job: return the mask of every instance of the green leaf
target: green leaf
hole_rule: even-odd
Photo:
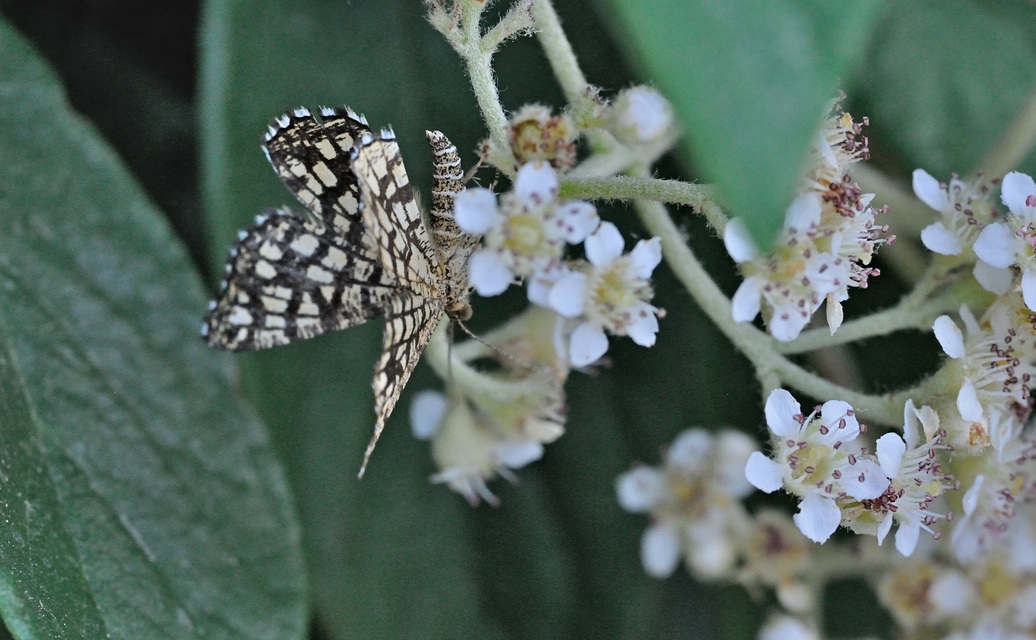
[[[138,638],[298,638],[305,630],[305,587],[297,527],[284,478],[260,424],[234,396],[228,358],[206,349],[196,332],[206,302],[198,277],[177,240],[106,144],[68,108],[56,78],[19,35],[0,22],[1,117],[6,124],[0,134],[0,324],[0,415],[3,419],[0,496],[6,526],[0,531],[0,613],[17,638],[87,637]]]
[[[944,181],[953,173],[967,174],[1008,127],[1017,111],[1029,97],[1036,78],[1036,8],[1029,2],[987,3],[970,0],[949,0],[929,2],[891,3],[880,15],[881,42],[876,42],[859,79],[864,111],[873,123],[868,133],[874,153],[906,176],[920,166]],[[1028,166],[1036,169],[1031,152]]]
[[[683,0],[610,0],[617,14],[615,29],[621,32],[633,57],[640,62],[646,81],[656,84],[672,102],[684,129],[683,149],[703,178],[715,182],[731,214],[742,217],[761,246],[768,246],[782,225],[784,213],[803,170],[807,151],[816,134],[827,105],[838,91],[840,79],[848,75],[865,49],[879,0],[849,3],[814,0],[787,0],[766,3],[690,2]]]

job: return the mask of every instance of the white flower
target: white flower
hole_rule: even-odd
[[[831,106],[836,113],[827,119],[811,151],[812,162],[800,183],[800,192],[787,209],[782,232],[770,251],[761,254],[741,221],[733,218],[723,231],[725,248],[740,268],[745,280],[732,298],[732,317],[737,322],[750,322],[761,312],[771,335],[781,342],[795,340],[816,312],[826,301],[826,320],[832,333],[840,327],[844,316],[842,304],[849,296],[850,288],[866,288],[870,277],[878,275],[878,270],[869,265],[878,246],[895,239],[887,235],[888,227],[876,223],[876,215],[886,210],[869,207],[874,195],[863,193],[847,173],[851,165],[868,157],[867,139],[862,134],[862,126],[847,113],[837,111],[837,101]]]
[[[956,406],[963,422],[958,424],[947,423],[948,439],[953,446],[985,446],[987,438],[976,438],[976,430],[988,433],[987,418],[991,411],[1001,414],[1026,404],[1029,394],[1028,381],[1036,372],[1036,367],[1018,357],[1015,346],[1019,341],[1007,315],[997,306],[992,307],[985,326],[979,323],[967,307],[962,305],[959,313],[966,329],[966,335],[950,317],[945,315],[938,317],[933,325],[934,334],[946,354],[953,359],[954,368],[949,371],[961,382],[956,398]]]
[[[622,141],[631,144],[644,144],[657,141],[672,129],[674,121],[673,111],[667,100],[655,89],[645,86],[637,86],[621,91],[612,105],[610,115],[610,129]]]
[[[929,510],[930,505],[953,485],[952,478],[943,471],[936,455],[937,451],[946,449],[939,434],[929,442],[922,439],[921,427],[916,419],[919,410],[908,400],[904,413],[906,439],[894,433],[886,433],[877,440],[876,446],[878,462],[890,483],[884,494],[873,500],[862,500],[860,507],[870,513],[849,509],[843,512],[850,521],[848,526],[859,533],[874,533],[881,545],[894,523],[899,524],[894,544],[898,552],[904,556],[909,556],[915,551],[921,529],[932,533],[931,525],[947,516]]]
[[[742,469],[754,443],[749,437],[737,431],[727,430],[715,435],[702,429],[690,429],[681,433],[668,449],[662,467],[639,466],[619,476],[615,484],[618,501],[623,508],[634,513],[649,513],[654,521],[641,538],[641,556],[645,571],[652,576],[662,578],[672,574],[681,557],[696,576],[707,579],[722,577],[732,570],[738,558],[739,541],[747,535],[748,517],[740,501],[752,489],[743,481],[729,481]]]
[[[647,302],[654,295],[650,285],[651,274],[661,260],[660,239],[641,240],[629,254],[623,255],[624,242],[618,229],[612,223],[604,222],[585,241],[586,254],[589,264],[583,271],[577,271],[554,265],[540,271],[532,277],[529,290],[529,300],[552,309],[564,318],[571,319],[573,325],[568,346],[569,359],[573,366],[580,367],[593,363],[604,355],[608,346],[606,332],[615,335],[627,335],[638,345],[649,347],[654,344],[658,328],[658,309]]]
[[[1002,183],[1001,200],[1009,209],[1009,214],[1004,221],[991,223],[982,230],[974,244],[975,255],[995,269],[1018,268],[1021,273],[1021,288],[1025,305],[1036,312],[1036,182],[1028,175],[1013,171],[1005,176]]]
[[[560,399],[547,398],[537,410],[515,405],[502,408],[480,406],[473,412],[471,399],[459,395],[448,397],[436,392],[421,392],[414,397],[410,412],[412,428],[415,437],[431,440],[432,456],[440,470],[430,478],[434,483],[444,483],[463,496],[474,506],[483,500],[497,505],[497,497],[488,489],[487,482],[497,474],[514,479],[509,470],[518,469],[543,457],[545,443],[550,443],[562,435],[564,428],[554,406]]]
[[[484,246],[473,253],[469,263],[469,281],[481,296],[499,295],[517,278],[529,277],[538,270],[561,258],[565,243],[579,244],[598,225],[599,219],[593,206],[583,201],[557,201],[558,183],[556,173],[548,163],[530,162],[519,168],[512,191],[502,195],[499,202],[491,191],[481,188],[465,189],[456,196],[455,221],[465,232],[484,237]]]
[[[926,248],[936,253],[944,255],[959,255],[973,246],[981,230],[996,218],[997,212],[991,200],[995,182],[981,175],[968,183],[954,175],[948,186],[942,183],[922,169],[916,169],[913,173],[913,191],[919,199],[940,215],[940,219],[922,230],[921,239]]]
[[[730,256],[742,266],[745,279],[732,298],[732,317],[737,322],[751,321],[760,311],[764,301],[769,311],[767,326],[772,336],[781,341],[794,340],[808,323],[812,315],[824,301],[828,301],[830,326],[833,331],[841,322],[841,302],[848,298],[848,286],[859,286],[861,269],[854,268],[855,253],[861,246],[860,235],[871,223],[874,215],[862,211],[856,220],[862,227],[846,226],[836,233],[825,233],[820,229],[822,201],[815,193],[809,192],[796,197],[786,212],[783,233],[778,244],[786,247],[769,256],[760,256],[743,223],[738,218],[730,221],[724,231],[724,242]],[[814,242],[821,236],[836,253],[818,250]]]
[[[1028,434],[1023,434],[1022,425],[1015,414],[1002,415],[994,411],[989,420],[991,446],[983,458],[976,461],[979,471],[962,498],[963,517],[955,521],[951,537],[952,547],[958,559],[964,562],[971,561],[1001,547],[1006,533],[1013,527],[1017,505],[1036,498],[1036,471],[1031,464],[1036,457],[1036,444]]]
[[[672,523],[656,523],[645,530],[642,537],[641,548],[642,563],[647,574],[656,578],[667,578],[675,571],[681,557],[681,542],[679,530]]]
[[[759,452],[753,453],[746,464],[745,475],[751,484],[768,493],[782,487],[802,499],[794,519],[801,532],[815,542],[824,542],[837,528],[842,518],[838,500],[849,498],[860,500],[874,499],[883,494],[889,481],[877,463],[864,457],[854,442],[860,433],[860,426],[850,405],[841,401],[829,401],[808,416],[804,416],[797,401],[784,389],[775,389],[768,398],[765,409],[767,425],[772,433],[771,442],[773,452],[770,458]]]

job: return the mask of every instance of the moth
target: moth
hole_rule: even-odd
[[[425,132],[434,153],[432,203],[428,222],[424,220],[405,169],[396,138],[389,129],[373,134],[365,118],[352,111],[323,107],[315,114],[302,107],[279,117],[268,127],[263,148],[276,174],[307,210],[303,217],[284,209],[269,210],[257,217],[250,228],[240,232],[230,253],[217,299],[210,303],[201,334],[211,347],[232,351],[247,351],[283,345],[384,317],[383,351],[374,368],[375,427],[358,475],[362,477],[381,433],[432,334],[443,317],[461,321],[471,318],[467,263],[480,238],[463,232],[453,218],[454,200],[464,181],[458,150],[441,131]]]

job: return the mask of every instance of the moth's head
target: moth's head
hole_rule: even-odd
[[[466,296],[455,300],[447,306],[445,310],[447,315],[451,320],[464,322],[468,320],[472,317],[473,313],[471,306]]]

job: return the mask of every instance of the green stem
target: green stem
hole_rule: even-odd
[[[465,62],[471,85],[493,143],[501,149],[508,149],[510,144],[507,136],[508,122],[500,100],[492,69],[492,51],[486,49],[482,41],[480,29],[481,11],[470,9],[463,12],[461,22],[463,40],[458,49]]]
[[[489,398],[501,402],[520,402],[529,397],[543,396],[544,392],[544,379],[539,376],[531,376],[521,379],[504,379],[479,371],[466,363],[452,352],[447,329],[450,322],[444,321],[437,327],[425,351],[424,357],[439,377],[469,397]]]
[[[559,18],[550,0],[533,0],[532,13],[537,30],[537,36],[555,76],[569,104],[576,106],[582,105],[586,98],[586,91],[589,85],[579,65],[573,50],[561,26]]]
[[[933,322],[940,315],[953,312],[960,308],[961,300],[954,295],[947,294],[931,300],[920,306],[901,303],[895,307],[871,314],[845,323],[832,335],[827,328],[811,329],[803,332],[792,342],[779,344],[776,349],[782,354],[796,354],[841,345],[868,338],[887,335],[897,331],[911,329],[930,330]]]
[[[579,198],[641,200],[686,205],[703,214],[710,225],[718,232],[722,232],[728,220],[714,199],[716,193],[715,188],[710,185],[700,185],[674,180],[667,180],[636,176],[616,176],[604,178],[563,178],[560,195],[564,198]]]

